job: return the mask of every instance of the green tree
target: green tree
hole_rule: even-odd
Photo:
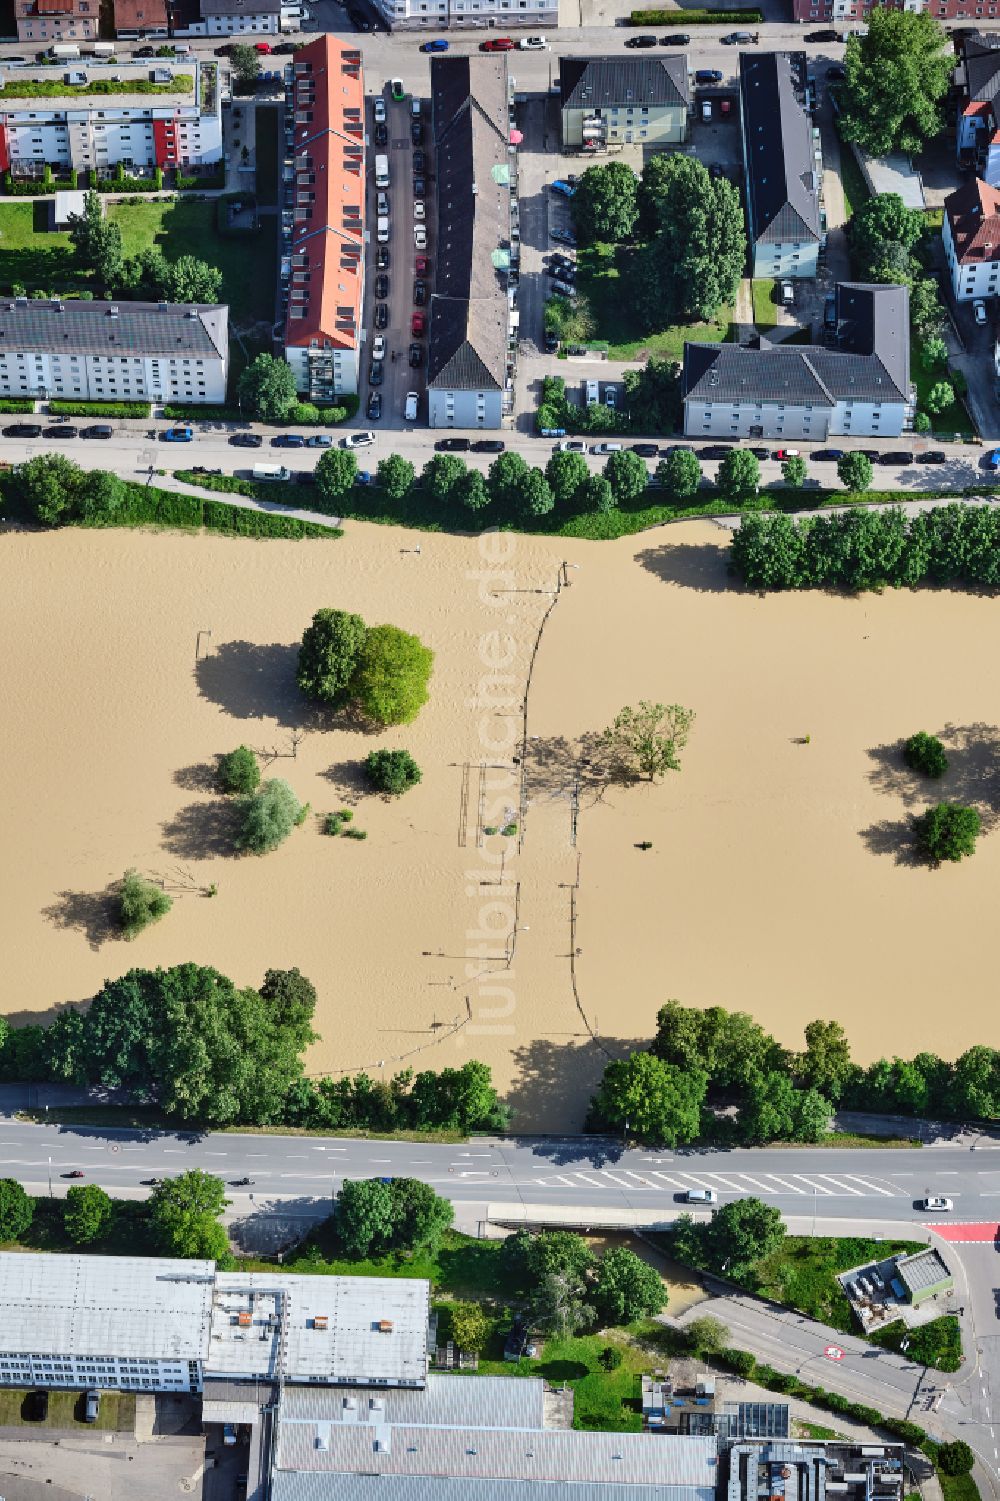
[[[346,1254],[360,1259],[379,1252],[390,1243],[393,1229],[393,1209],[389,1185],[379,1180],[345,1180],[337,1197],[335,1225],[338,1238]]]
[[[943,368],[948,364],[948,351],[944,340],[938,335],[933,335],[926,339],[919,353],[923,362],[928,369]],[[879,198],[870,201],[878,202]]]
[[[943,27],[928,13],[893,11],[876,6],[868,20],[866,36],[848,38],[845,59],[846,80],[842,92],[842,110],[838,127],[843,139],[878,157],[896,151],[915,155],[943,129],[943,103],[951,81],[954,59]]]
[[[648,485],[648,474],[644,460],[637,454],[628,450],[621,450],[610,455],[605,466],[604,473],[613,493],[616,504],[620,506],[627,505],[645,493]]]
[[[804,484],[807,474],[807,464],[805,459],[797,456],[793,456],[782,463],[781,469],[783,481],[791,488],[800,489]]]
[[[657,475],[660,483],[672,498],[679,500],[690,499],[696,494],[701,483],[702,473],[700,464],[695,453],[691,449],[675,448],[657,465]]]
[[[179,1258],[210,1259],[226,1264],[230,1258],[227,1235],[219,1220],[228,1202],[225,1197],[225,1186],[223,1180],[194,1168],[168,1180],[162,1180],[154,1187],[149,1199],[149,1220],[155,1244],[163,1254]]]
[[[475,1354],[481,1354],[485,1347],[492,1331],[492,1322],[479,1303],[451,1303],[449,1306],[451,1337],[458,1349]]]
[[[434,454],[424,467],[421,478],[421,484],[435,502],[444,506],[454,499],[454,491],[466,472],[467,465],[456,455],[446,453]]]
[[[379,460],[376,470],[376,481],[391,501],[399,501],[408,494],[414,483],[415,471],[413,464],[398,454],[393,454]]]
[[[837,462],[837,474],[841,481],[850,492],[857,494],[863,493],[871,487],[873,472],[871,460],[864,454],[858,451],[849,451],[844,453]]]
[[[454,1209],[449,1200],[438,1195],[430,1185],[413,1178],[395,1177],[389,1186],[392,1206],[392,1235],[391,1244],[394,1249],[410,1253],[423,1250],[435,1250],[445,1232],[453,1223]]]
[[[633,432],[664,433],[672,432],[680,425],[682,401],[681,394],[681,367],[677,360],[649,358],[642,367],[625,371],[623,375],[624,402]]]
[[[620,711],[612,725],[603,732],[602,738],[619,769],[629,776],[643,776],[653,780],[670,770],[680,770],[679,753],[685,746],[695,713],[678,705],[666,705],[643,700],[634,708],[628,705]]]
[[[359,654],[358,663],[351,685],[351,693],[362,713],[375,724],[386,726],[412,722],[428,699],[428,685],[435,654],[416,637],[392,625],[380,625],[369,629]]]
[[[684,1334],[690,1350],[701,1358],[717,1356],[725,1349],[729,1334],[728,1328],[718,1319],[710,1314],[692,1319],[684,1328]]]
[[[34,1216],[35,1202],[15,1179],[0,1179],[0,1243],[17,1242],[30,1227]]]
[[[747,449],[731,447],[720,464],[717,473],[717,486],[727,501],[741,505],[755,497],[760,487],[760,465],[756,457]]]
[[[623,1356],[621,1350],[614,1346],[604,1346],[598,1354],[598,1363],[603,1370],[610,1373],[620,1368],[623,1362]]]
[[[703,164],[694,157],[673,153],[651,157],[643,170],[640,194],[650,243],[637,259],[637,273],[633,280],[637,311],[647,327],[658,328],[680,319],[712,320],[722,307],[733,304],[746,259],[746,231],[739,192],[727,179],[712,180]]]
[[[68,215],[69,233],[78,264],[83,270],[93,272],[97,279],[108,288],[120,284],[124,268],[123,240],[120,225],[104,218],[101,200],[98,192],[88,191],[85,195],[83,213]]]
[[[257,420],[278,423],[284,422],[297,398],[294,374],[285,360],[261,353],[243,370],[238,383],[238,394],[241,410]]]
[[[235,82],[243,86],[243,90],[249,90],[256,82],[260,74],[261,68],[260,56],[253,45],[242,43],[234,43],[230,45],[229,55],[231,71]]]
[[[663,1281],[655,1269],[626,1247],[614,1247],[605,1252],[599,1263],[593,1295],[599,1314],[607,1323],[620,1324],[630,1323],[639,1318],[659,1314],[666,1305],[667,1296]]]
[[[133,868],[126,871],[119,887],[118,896],[120,921],[124,937],[131,941],[148,926],[159,920],[172,909],[172,899],[167,892]]]
[[[806,1050],[796,1059],[796,1073],[804,1085],[817,1091],[822,1096],[836,1104],[856,1075],[858,1070],[851,1060],[849,1040],[843,1027],[836,1021],[813,1020],[805,1028]]]
[[[958,1476],[969,1474],[974,1467],[975,1457],[972,1449],[965,1441],[953,1440],[942,1444],[937,1448],[936,1461],[939,1468],[948,1476]]]
[[[40,454],[18,465],[7,481],[6,489],[9,497],[22,505],[42,524],[50,526],[61,525],[76,519],[80,491],[84,478],[84,471],[77,464],[60,454]]]
[[[492,462],[488,472],[487,487],[492,501],[506,517],[520,510],[520,499],[530,468],[520,454],[512,452],[505,452]]]
[[[919,731],[907,739],[903,748],[903,758],[907,766],[932,778],[939,778],[946,772],[948,765],[947,755],[940,739],[923,731]]]
[[[488,506],[490,498],[485,479],[482,473],[475,469],[468,469],[456,485],[454,491],[453,500],[473,512],[480,512]]]
[[[941,335],[945,325],[945,313],[939,297],[936,282],[928,277],[915,280],[910,289],[909,304],[911,325],[914,335],[919,339],[926,339]]]
[[[615,497],[610,484],[606,477],[600,474],[590,473],[580,486],[576,498],[576,504],[580,511],[588,513],[606,514],[615,509]]]
[[[509,1123],[509,1111],[500,1101],[493,1083],[489,1066],[477,1060],[469,1060],[458,1069],[446,1068],[436,1072],[428,1070],[417,1074],[413,1081],[410,1097],[416,1125],[419,1129],[444,1128],[467,1132],[503,1130]]]
[[[565,1339],[574,1335],[583,1328],[593,1324],[596,1316],[594,1308],[586,1300],[586,1289],[574,1279],[564,1274],[553,1272],[544,1276],[533,1292],[530,1305],[532,1321],[544,1335]]]
[[[631,238],[638,217],[637,180],[631,167],[623,161],[615,161],[606,165],[589,167],[580,177],[571,205],[574,226],[581,243],[589,245],[598,242],[623,242]]]
[[[64,1226],[68,1237],[74,1244],[83,1245],[91,1243],[104,1237],[110,1228],[113,1216],[113,1204],[105,1190],[95,1184],[70,1187],[66,1195],[64,1213]]]
[[[756,1264],[778,1249],[785,1237],[786,1229],[779,1210],[752,1196],[733,1201],[717,1210],[704,1228],[703,1242],[708,1266],[718,1272],[726,1271],[735,1281],[748,1281],[752,1278]]]
[[[923,403],[925,409],[932,416],[938,416],[955,402],[955,392],[953,386],[947,380],[942,380],[935,383],[924,396]]]
[[[595,1112],[607,1126],[652,1144],[673,1147],[697,1139],[701,1127],[701,1110],[706,1090],[706,1076],[696,1070],[685,1072],[646,1053],[635,1053],[625,1059],[614,1060],[606,1066],[594,1103]]]
[[[980,816],[976,808],[942,802],[928,809],[914,820],[918,851],[930,863],[937,865],[944,861],[956,862],[973,854],[981,827]]]
[[[956,1118],[963,1120],[982,1120],[993,1121],[1000,1117],[1000,1051],[980,1044],[969,1049],[956,1060],[947,1092],[948,1105]]]
[[[271,779],[263,782],[258,791],[244,799],[240,827],[234,842],[238,850],[259,855],[273,851],[288,837],[294,827],[302,823],[309,810],[301,804],[287,782],[281,779]]]
[[[378,749],[369,753],[363,764],[365,778],[376,791],[391,795],[399,795],[420,782],[422,775],[420,768],[408,751],[401,749],[392,750]]]
[[[703,1009],[681,1006],[677,1001],[669,1001],[658,1011],[656,1032],[651,1049],[655,1056],[684,1070],[700,1070],[712,1084],[725,1089],[744,1088],[761,1073],[782,1067],[784,1055],[774,1038],[746,1013],[728,1011],[718,1006]]]
[[[849,233],[852,251],[859,273],[865,280],[892,281],[893,271],[911,281],[911,254],[924,232],[924,216],[918,211],[907,208],[898,194],[887,193],[873,196],[860,206],[849,222]]]
[[[328,501],[339,502],[352,490],[357,480],[358,468],[356,453],[351,449],[330,448],[322,453],[315,469],[315,482],[321,496]]]
[[[517,508],[520,515],[527,519],[542,516],[552,512],[554,505],[554,498],[542,469],[530,467],[524,476],[518,497]]]
[[[746,1101],[740,1111],[739,1124],[744,1141],[756,1144],[778,1141],[816,1142],[829,1131],[832,1109],[829,1103],[813,1089],[798,1090],[787,1074],[773,1071],[753,1078],[749,1084]]]
[[[545,474],[556,506],[562,509],[569,509],[575,505],[577,495],[590,473],[586,460],[582,454],[578,453],[555,451],[546,464]]]
[[[87,473],[82,477],[76,496],[76,510],[81,520],[92,525],[113,523],[124,509],[128,498],[128,491],[125,483],[118,475],[98,470]]]
[[[230,794],[248,795],[256,791],[260,783],[260,771],[256,755],[247,745],[241,745],[233,751],[220,756],[218,768],[218,781],[220,789],[223,793]]]
[[[222,273],[220,269],[191,255],[185,255],[169,265],[169,296],[171,301],[182,304],[217,304],[220,300],[222,284]]]
[[[351,686],[369,630],[361,616],[325,607],[315,613],[303,636],[298,656],[297,673],[298,686],[307,696],[334,707],[344,704],[351,696]]]
[[[311,1026],[318,998],[315,986],[297,967],[287,970],[268,969],[259,990],[260,999],[264,1002],[271,1026],[283,1035],[283,1045],[297,1053],[302,1051],[317,1038]]]

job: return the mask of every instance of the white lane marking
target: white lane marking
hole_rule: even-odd
[[[608,1170],[602,1169],[601,1171],[604,1177],[620,1187],[630,1187],[632,1186]]]
[[[816,1184],[810,1179],[801,1174],[793,1174],[792,1176],[807,1184],[810,1189],[815,1189],[817,1192],[829,1195],[833,1194],[831,1190],[820,1184]]]
[[[775,1181],[779,1183],[790,1191],[801,1195],[805,1193],[804,1189],[791,1183],[775,1174],[771,1174]]]
[[[686,1185],[671,1177],[657,1170],[650,1170],[650,1176],[658,1178],[672,1187],[681,1190],[685,1189]]]
[[[681,1170],[678,1170],[680,1176],[688,1179],[701,1188],[713,1188],[712,1184],[706,1182],[704,1178],[697,1177],[694,1175]]]
[[[865,1196],[861,1190],[850,1186],[841,1182],[836,1178],[830,1175],[821,1173],[816,1175],[834,1185],[835,1189],[841,1192],[845,1192],[857,1196]]]
[[[229,1153],[222,1152],[210,1151],[206,1151],[203,1155],[215,1156],[220,1157],[227,1156]]]
[[[184,1149],[174,1149],[164,1148],[163,1150],[165,1154],[171,1154],[180,1155],[184,1153]]]
[[[608,1187],[605,1183],[597,1179],[582,1172],[577,1171],[575,1175],[577,1179],[591,1186],[595,1186],[602,1189]]]
[[[736,1192],[745,1192],[741,1185],[732,1182],[721,1174],[714,1172],[706,1175],[714,1179],[723,1184],[726,1189]]]
[[[895,1196],[891,1189],[884,1188],[879,1185],[857,1175],[842,1174],[842,1176],[853,1182],[860,1183],[863,1187],[886,1196]]]
[[[766,1193],[773,1193],[774,1191],[770,1187],[751,1175],[744,1172],[739,1175]],[[774,1175],[768,1175],[770,1178]]]
[[[654,1187],[649,1182],[638,1174],[631,1170],[623,1169],[623,1171],[636,1180],[637,1185],[641,1188],[649,1188]]]

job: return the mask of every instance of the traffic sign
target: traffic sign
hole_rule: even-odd
[[[842,1360],[845,1356],[845,1352],[841,1347],[834,1345],[827,1345],[823,1352],[825,1357],[835,1362]]]

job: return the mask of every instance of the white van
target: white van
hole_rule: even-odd
[[[387,193],[383,191],[379,191],[377,195],[377,215],[380,217],[389,217],[389,201]]]
[[[95,42],[89,50],[98,58],[112,58],[115,54],[115,47],[113,43],[107,42]]]
[[[377,218],[377,242],[380,244],[388,244],[390,239],[390,224],[388,215],[379,215]]]
[[[255,463],[252,472],[252,476],[255,481],[288,481],[291,477],[291,473],[287,468],[279,464],[263,463]]]
[[[407,421],[415,421],[417,417],[419,400],[418,393],[414,391],[411,391],[406,394],[404,406],[404,419]]]
[[[390,185],[389,164],[388,154],[380,154],[375,156],[375,182],[378,189],[388,189]]]
[[[81,55],[79,46],[75,44],[55,44],[48,51],[48,56],[54,59],[61,60],[78,59]]]
[[[621,451],[623,445],[619,442],[603,442],[592,446],[591,451],[592,455],[607,455]]]
[[[588,380],[584,383],[585,387],[585,404],[598,403],[600,399],[599,390],[599,382],[596,380]]]

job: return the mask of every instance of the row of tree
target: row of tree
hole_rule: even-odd
[[[108,291],[129,299],[193,303],[215,303],[219,301],[222,283],[222,271],[191,254],[169,262],[158,248],[152,247],[131,258],[126,258],[121,227],[116,221],[105,218],[100,195],[89,190],[85,195],[83,212],[69,215],[69,232],[78,268],[94,276]]]
[[[924,584],[979,589],[1000,587],[1000,514],[992,507],[950,503],[910,517],[897,507],[866,508],[797,520],[777,512],[745,514],[733,537],[730,552],[730,567],[750,589],[765,591],[793,589],[836,588],[853,592]]]
[[[447,1130],[465,1133],[503,1131],[509,1123],[511,1113],[501,1102],[492,1081],[490,1067],[472,1059],[459,1067],[415,1072],[411,1069],[401,1070],[388,1080],[374,1079],[364,1072],[334,1078],[302,1079],[293,1084],[286,1097],[283,1119],[286,1124],[330,1131],[363,1129],[378,1132],[406,1130]]]
[[[330,608],[318,610],[303,635],[298,657],[297,680],[301,691],[327,708],[353,707],[374,725],[387,726],[412,722],[429,697],[428,686],[435,654],[415,636],[387,623],[369,628],[359,615]]]

